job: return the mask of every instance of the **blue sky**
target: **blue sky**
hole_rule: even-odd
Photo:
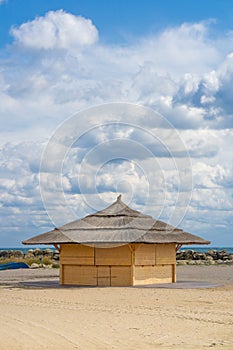
[[[0,140],[0,247],[19,246],[22,240],[108,205],[115,199],[117,193],[122,192],[124,200],[131,206],[166,221],[173,219],[184,229],[212,241],[212,245],[233,245],[232,225],[233,185],[233,158],[232,153],[233,127],[233,3],[229,0],[184,1],[179,0],[149,1],[89,1],[1,0],[0,5],[0,117],[1,121]],[[93,106],[112,103],[125,103],[125,112],[113,104],[113,110]],[[43,153],[47,144],[54,134],[59,136],[49,153]],[[137,104],[162,114],[162,119],[148,110],[142,111]],[[41,199],[41,192],[46,200],[46,208]],[[62,168],[58,170],[57,165],[61,160]],[[88,113],[82,114],[87,108],[92,108]],[[43,167],[40,171],[41,156]]]
[[[16,26],[28,21],[32,20],[37,16],[43,16],[47,11],[63,9],[68,12],[90,18],[100,31],[101,39],[111,43],[118,42],[127,42],[127,39],[134,37],[151,34],[170,26],[179,25],[185,22],[195,22],[212,19],[216,20],[215,30],[232,30],[233,22],[233,5],[231,0],[207,0],[203,1],[170,0],[161,1],[157,0],[148,0],[144,1],[138,0],[114,0],[110,1],[106,0],[95,1],[91,0],[74,1],[66,0],[61,1],[53,0],[48,1],[44,0],[23,0],[21,1],[13,0],[2,1],[0,12],[1,19],[0,32],[0,43],[2,47],[8,43],[12,43],[12,37],[9,33],[10,26]]]

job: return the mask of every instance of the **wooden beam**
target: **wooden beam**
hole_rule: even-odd
[[[181,248],[183,244],[177,244],[176,247],[176,252]]]
[[[58,244],[53,244],[53,245],[57,251],[59,251],[60,254],[60,246],[59,248]]]
[[[135,261],[135,249],[134,245],[130,244],[128,244],[128,246],[131,252],[131,266],[133,266]]]
[[[143,244],[141,243],[137,244],[139,243],[136,244],[134,243],[132,244],[128,244],[129,248],[129,249],[132,251],[130,252],[135,251]]]

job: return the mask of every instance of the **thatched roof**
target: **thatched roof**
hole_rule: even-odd
[[[120,195],[117,200],[110,206],[103,210],[87,216],[82,219],[77,220],[43,234],[36,236],[24,241],[23,244],[48,244],[77,243],[89,244],[96,243],[115,243],[165,243],[188,244],[209,244],[210,242],[172,226],[132,209],[122,202]]]

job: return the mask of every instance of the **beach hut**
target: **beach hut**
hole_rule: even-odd
[[[172,226],[132,209],[123,202],[120,195],[114,203],[105,209],[55,229],[51,231],[23,241],[23,244],[34,245],[32,244],[54,245],[60,252],[60,284],[65,285],[113,286],[130,286],[161,283],[169,283],[176,282],[176,251],[184,244],[209,244],[210,242]]]

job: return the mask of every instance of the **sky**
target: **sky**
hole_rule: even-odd
[[[112,203],[120,192],[124,201],[133,208],[180,227],[185,230],[211,241],[211,246],[233,246],[233,157],[232,153],[233,139],[233,2],[229,0],[186,1],[182,0],[113,1],[41,0],[0,0],[0,226],[0,247],[17,247],[21,245],[21,241],[105,207]]]

